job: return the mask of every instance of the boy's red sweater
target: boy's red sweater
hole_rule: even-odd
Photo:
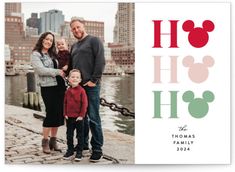
[[[87,111],[88,103],[87,96],[85,90],[79,85],[76,87],[71,87],[66,90],[64,100],[64,116],[73,117],[75,118],[80,117],[85,117]]]

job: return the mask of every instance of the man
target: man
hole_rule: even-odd
[[[87,34],[84,25],[83,21],[78,18],[73,18],[70,23],[71,30],[74,36],[78,41],[72,45],[71,50],[71,68],[80,70],[82,74],[82,84],[86,92],[88,99],[88,107],[87,111],[88,115],[84,120],[84,140],[84,150],[89,150],[88,142],[89,128],[90,128],[92,136],[90,141],[92,148],[92,154],[89,161],[95,162],[100,160],[103,156],[102,150],[103,142],[103,133],[102,129],[100,116],[99,112],[100,96],[100,83],[105,64],[104,51],[103,43],[96,37]]]

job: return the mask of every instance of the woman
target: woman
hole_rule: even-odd
[[[62,77],[64,77],[64,72],[58,68],[57,70],[58,62],[56,59],[56,55],[55,40],[54,35],[50,32],[44,32],[40,37],[35,46],[33,50],[32,57],[32,64],[34,68],[35,72],[39,77],[39,84],[41,88],[41,95],[43,99],[46,109],[46,117],[43,122],[43,135],[42,144],[43,152],[49,154],[51,150],[60,151],[56,142],[57,131],[59,126],[64,125],[63,109],[63,105],[64,93],[66,89],[64,81]],[[50,135],[50,140],[48,139]]]

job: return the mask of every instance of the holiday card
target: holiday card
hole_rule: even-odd
[[[136,114],[135,129],[135,164],[230,164],[230,97],[231,93],[230,82],[230,3],[136,3],[136,25],[135,59],[136,57],[135,84],[136,96],[135,107]]]
[[[69,2],[5,2],[5,9],[5,110],[5,164],[80,164],[119,164],[230,164],[231,158],[231,56],[230,3],[179,3],[103,2],[93,3]],[[53,126],[43,127],[43,122],[48,117],[50,106],[49,102],[53,104],[52,109],[57,112],[59,108],[64,107],[64,98],[53,98],[59,95],[54,89],[53,96],[49,96],[51,83],[44,89],[39,77],[34,77],[34,73],[48,77],[53,83],[52,90],[59,85],[54,72],[43,73],[43,69],[48,68],[56,68],[56,58],[63,54],[59,53],[60,42],[65,45],[67,54],[73,67],[81,70],[81,75],[88,77],[86,83],[80,84],[84,89],[84,95],[88,95],[88,109],[84,116],[88,116],[81,130],[74,132],[77,125],[70,124],[63,115],[53,134]],[[66,89],[72,86],[67,76],[64,80]],[[76,102],[72,102],[70,110],[77,109]],[[76,136],[83,137],[86,143],[83,145]],[[32,50],[37,51],[36,56],[32,54]],[[41,70],[34,69],[38,64]],[[67,132],[72,125],[74,130]],[[61,69],[59,74],[64,77]],[[48,89],[47,93],[40,91]],[[48,54],[56,57],[49,58]],[[51,59],[55,60],[52,66]],[[51,47],[52,52],[47,53]],[[37,59],[42,54],[43,58]],[[50,39],[50,43],[44,44]],[[51,130],[49,134],[44,132]],[[60,111],[59,116],[64,112]]]

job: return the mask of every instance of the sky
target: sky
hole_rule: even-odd
[[[61,10],[63,14],[65,17],[65,21],[70,21],[71,17],[77,16],[78,17],[82,17],[86,20],[97,21],[103,21],[105,26],[104,27],[105,32],[104,34],[105,38],[105,42],[113,42],[113,31],[115,23],[115,15],[117,11],[117,3],[114,2],[110,3],[70,3],[66,2],[62,3],[57,2],[53,3],[44,2],[42,3],[26,2],[22,2],[22,13],[24,13],[24,18],[25,20],[31,17],[31,13],[35,12],[38,13],[38,17],[40,14],[40,12],[45,12],[50,10],[53,9]]]

